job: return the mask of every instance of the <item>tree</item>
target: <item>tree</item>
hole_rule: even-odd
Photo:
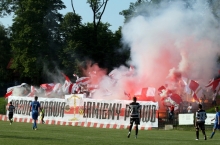
[[[77,59],[77,55],[75,52],[75,48],[80,46],[82,43],[83,42],[79,42],[79,38],[78,38],[80,34],[80,27],[82,27],[81,20],[82,20],[81,16],[71,12],[70,12],[65,15],[63,20],[61,23],[60,29],[62,36],[62,50],[60,50],[59,58],[61,61],[62,65],[60,66],[67,75],[71,75],[73,72],[77,74],[80,74],[79,66],[79,62]]]
[[[109,28],[110,24],[106,23],[105,24],[100,21],[107,5],[108,0],[100,1],[102,0],[88,0],[87,2],[90,6],[93,12],[93,23],[88,23],[84,25],[77,23],[77,17],[74,16],[75,12],[73,5],[72,4],[73,10],[73,14],[68,14],[64,17],[64,21],[62,23],[62,27],[66,35],[63,37],[66,41],[65,46],[63,50],[63,55],[67,58],[63,57],[63,62],[66,66],[69,65],[79,66],[79,64],[85,68],[87,62],[91,62],[91,65],[97,63],[102,68],[107,68],[109,71],[115,67],[119,66],[120,64],[124,64],[129,57],[129,51],[121,49],[120,38],[121,40],[121,30],[118,31],[114,34]],[[74,67],[75,70],[79,67]]]
[[[138,0],[134,3],[130,3],[130,4],[129,8],[120,12],[119,14],[124,16],[125,20],[125,23],[129,21],[132,17],[134,17],[138,15],[145,15],[145,16],[150,14],[153,11],[152,8],[158,8],[160,3],[168,3],[175,2],[175,0]],[[183,0],[181,1],[185,1],[187,5],[188,4],[187,2],[193,0]]]
[[[13,19],[12,32],[13,32],[12,37],[12,43],[13,61],[12,68],[19,72],[22,78],[29,77],[32,83],[40,83],[40,78],[43,74],[43,70],[45,63],[49,70],[54,70],[51,68],[55,68],[53,64],[54,61],[58,60],[56,56],[58,52],[57,51],[55,46],[59,43],[59,39],[60,37],[58,29],[59,27],[59,23],[62,17],[63,16],[57,12],[65,7],[61,0],[47,0],[49,1],[41,0],[36,1],[34,0],[25,1],[27,0],[19,0],[14,3],[16,8],[14,12],[16,17]]]
[[[9,81],[11,77],[12,71],[9,69],[7,69],[7,65],[9,64],[11,58],[11,54],[10,39],[8,30],[2,25],[0,25],[0,53],[1,51],[0,60],[0,87],[2,82],[6,82],[7,79]]]
[[[104,14],[106,6],[107,6],[108,0],[102,0],[104,1],[98,0],[87,0],[87,4],[88,2],[92,10],[93,14],[93,23],[94,35],[93,33],[94,43],[96,44],[98,40],[97,38],[97,34],[98,28],[100,24],[103,13]]]

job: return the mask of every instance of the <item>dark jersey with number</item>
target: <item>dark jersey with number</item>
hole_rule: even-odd
[[[135,102],[133,102],[129,104],[130,114],[130,118],[139,118],[140,116],[140,111],[141,107],[139,103]]]
[[[205,121],[207,117],[205,110],[201,110],[203,109],[199,110],[196,112],[196,121],[199,122],[205,122]]]
[[[9,113],[13,113],[15,108],[13,105],[9,105],[8,109]]]

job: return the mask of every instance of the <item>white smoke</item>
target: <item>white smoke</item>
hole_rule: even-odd
[[[204,84],[208,82],[218,71],[217,64],[217,58],[220,52],[219,45],[220,41],[217,39],[220,35],[220,31],[218,22],[212,13],[212,11],[205,1],[198,0],[193,3],[191,8],[186,8],[183,2],[164,3],[157,7],[141,6],[141,15],[137,15],[124,25],[122,29],[123,43],[131,47],[131,63],[136,66],[137,75],[136,79],[141,80],[143,85],[148,86],[156,86],[163,85],[171,69],[175,69],[183,75],[188,78],[199,81]],[[142,11],[146,8],[146,14]]]

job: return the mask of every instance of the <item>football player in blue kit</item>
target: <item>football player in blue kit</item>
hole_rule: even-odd
[[[213,127],[213,131],[210,137],[210,139],[212,139],[215,133],[216,129],[219,129],[220,131],[220,115],[219,108],[217,107],[215,107],[216,114],[215,119],[214,117],[211,121],[215,120],[214,126]]]
[[[41,110],[40,103],[38,102],[38,98],[39,97],[35,96],[35,100],[31,102],[30,108],[30,112],[32,112],[32,118],[34,121],[33,126],[33,130],[37,130],[37,121],[39,113],[39,110]]]

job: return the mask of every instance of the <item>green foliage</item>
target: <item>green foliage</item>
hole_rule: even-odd
[[[6,108],[7,102],[4,97],[0,97],[0,114],[6,114]]]
[[[2,25],[0,25],[0,53],[1,51],[0,60],[0,82],[8,80],[10,80],[10,76],[12,72],[10,69],[7,69],[7,66],[10,61],[11,57],[11,52],[10,41],[8,29],[7,29]]]
[[[213,107],[208,109],[205,111],[208,113],[216,113],[215,108],[216,107]]]
[[[60,35],[58,30],[60,21],[62,20],[62,15],[57,12],[65,7],[62,1],[58,0],[53,0],[49,1],[41,0],[37,1],[33,0],[25,1],[27,0],[22,0],[16,3],[19,7],[14,11],[16,17],[13,20],[12,30],[13,32],[12,37],[13,41],[11,42],[13,55],[13,61],[12,68],[16,70],[16,71],[20,73],[21,77],[30,77],[33,82],[37,83],[38,79],[42,72],[44,64],[48,64],[46,65],[50,68],[47,68],[53,70],[54,67],[53,62],[57,60],[57,57],[59,45]]]
[[[2,16],[13,14],[13,22],[10,35],[8,35],[8,31],[2,27],[0,30],[0,38],[2,38],[0,42],[0,48],[5,53],[1,57],[7,56],[6,59],[1,58],[0,67],[0,75],[5,77],[5,80],[14,81],[11,73],[7,72],[5,68],[12,57],[11,72],[13,69],[15,75],[20,77],[20,81],[32,79],[28,83],[37,84],[41,83],[41,80],[46,81],[47,76],[45,72],[50,71],[50,75],[60,69],[68,75],[72,75],[72,73],[76,73],[80,75],[83,75],[80,68],[86,66],[86,62],[98,63],[99,66],[110,71],[114,68],[126,63],[130,55],[129,49],[124,49],[120,42],[121,36],[121,31],[120,29],[114,33],[109,29],[110,24],[101,22],[102,15],[103,15],[108,2],[108,0],[100,1],[102,0],[87,0],[87,2],[91,7],[93,14],[93,22],[84,24],[81,23],[82,17],[74,13],[67,13],[64,17],[57,11],[65,8],[61,0],[47,0],[49,1],[41,0],[21,0],[17,1],[11,0],[0,1],[0,16]]]
[[[123,49],[120,43],[121,35],[121,31],[116,31],[115,34],[109,29],[110,24],[106,23],[107,24],[100,23],[96,33],[96,37],[98,41],[95,43],[93,38],[94,34],[94,23],[88,23],[84,25],[81,24],[81,17],[73,13],[67,13],[64,18],[61,24],[61,28],[63,36],[62,35],[63,41],[63,49],[59,56],[62,61],[62,63],[67,69],[64,71],[71,73],[73,72],[81,74],[80,67],[84,66],[85,62],[91,61],[94,63],[98,63],[100,67],[109,69],[110,71],[113,67],[117,67],[121,64],[125,64],[126,60],[128,60],[129,56],[129,52]],[[68,68],[72,69],[68,71]]]
[[[154,14],[155,9],[162,9],[168,5],[172,4],[170,3],[175,3],[178,1],[174,0],[138,0],[134,3],[130,3],[130,4],[129,8],[120,12],[119,14],[124,16],[125,20],[125,22],[128,22],[131,18],[136,16],[139,15],[147,16],[158,15],[158,13],[156,13]],[[210,7],[214,15],[219,19],[219,11],[218,13],[220,6],[220,2],[216,0],[204,0],[204,3],[207,4],[207,7]],[[177,2],[182,2],[186,8],[191,9],[193,9],[193,4],[197,2],[197,0],[180,0]]]
[[[13,12],[14,12],[17,7],[16,3],[18,2],[14,0],[1,0],[0,3],[0,17],[3,17],[9,15]]]

